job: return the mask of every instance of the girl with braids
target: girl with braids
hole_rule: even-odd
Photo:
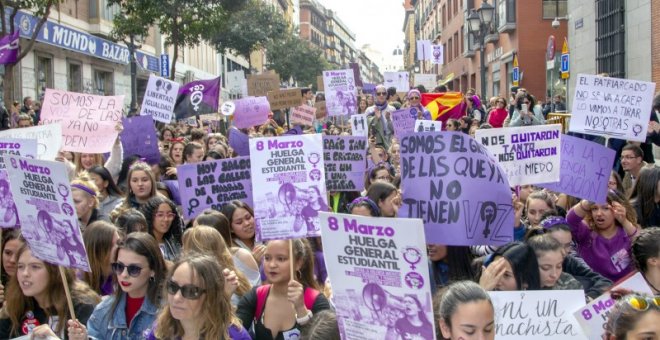
[[[249,293],[244,296],[238,304],[237,314],[246,329],[254,325],[255,338],[267,340],[271,339],[280,340],[288,339],[290,335],[299,334],[299,329],[310,321],[313,315],[323,310],[330,309],[329,301],[319,292],[317,283],[313,276],[314,272],[313,254],[307,240],[301,239],[294,240],[277,240],[268,242],[264,258],[264,271],[268,280],[271,284],[252,289]],[[293,252],[293,260],[289,256],[289,242],[292,242]],[[293,266],[295,277],[290,276],[291,266]]]
[[[660,294],[660,227],[654,227],[642,230],[634,241],[632,245],[631,253],[636,267],[642,274],[648,285],[656,296]]]

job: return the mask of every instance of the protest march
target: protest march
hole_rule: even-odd
[[[402,16],[390,20],[389,11],[402,11],[384,2],[280,1],[265,5],[262,0],[194,3],[165,0],[156,4],[132,0],[80,5],[67,2],[39,0],[32,2],[2,2],[5,18],[0,36],[0,94],[0,339],[460,340],[566,340],[660,339],[660,116],[660,60],[649,61],[629,51],[626,68],[609,57],[621,53],[598,47],[594,62],[579,42],[597,30],[596,44],[615,33],[602,32],[616,13],[597,1],[597,19],[579,18],[585,10],[572,0],[551,6],[545,0],[539,24],[515,13],[541,11],[527,2],[404,0]],[[642,32],[649,22],[637,17],[639,12],[660,14],[655,3],[619,6],[640,25],[622,31]],[[521,29],[549,35],[548,41],[520,41]],[[386,26],[402,29],[407,36],[394,37]],[[354,7],[360,22],[340,7]],[[404,47],[380,51],[393,41]]]

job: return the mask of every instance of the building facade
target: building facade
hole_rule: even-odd
[[[415,9],[412,4],[412,0],[405,0],[404,5],[403,3],[405,14],[403,28],[402,28],[405,37],[403,54],[404,62],[404,69],[411,74],[415,73],[415,66],[419,67],[416,63],[416,55],[415,51],[416,47],[415,32]]]

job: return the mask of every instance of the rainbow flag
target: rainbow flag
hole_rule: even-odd
[[[447,92],[445,93],[428,93],[422,94],[421,100],[421,104],[427,108],[430,112],[433,120],[439,121],[443,121],[443,129],[445,125],[444,123],[449,119],[457,119],[463,116],[465,111],[465,103],[463,100],[463,94],[459,92]]]

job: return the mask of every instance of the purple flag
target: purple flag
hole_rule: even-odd
[[[329,192],[348,191],[362,191],[364,188],[364,178],[366,169],[367,137],[347,136],[323,136],[323,145],[326,180],[326,187]]]
[[[221,83],[221,78],[203,80],[197,80],[186,84],[180,87],[174,109],[177,121],[192,116],[208,113],[214,113],[218,111],[218,107]]]
[[[9,34],[1,38],[0,39],[0,64],[11,64],[16,63],[19,55],[20,49],[19,43],[20,45],[19,31],[17,30],[13,34]]]
[[[363,86],[363,82],[361,76],[359,65],[358,63],[349,63],[350,67],[353,71],[355,83],[355,86],[361,87]]]
[[[245,134],[239,130],[235,128],[231,128],[229,131],[229,144],[234,151],[240,156],[250,156],[249,145],[249,136]]]

